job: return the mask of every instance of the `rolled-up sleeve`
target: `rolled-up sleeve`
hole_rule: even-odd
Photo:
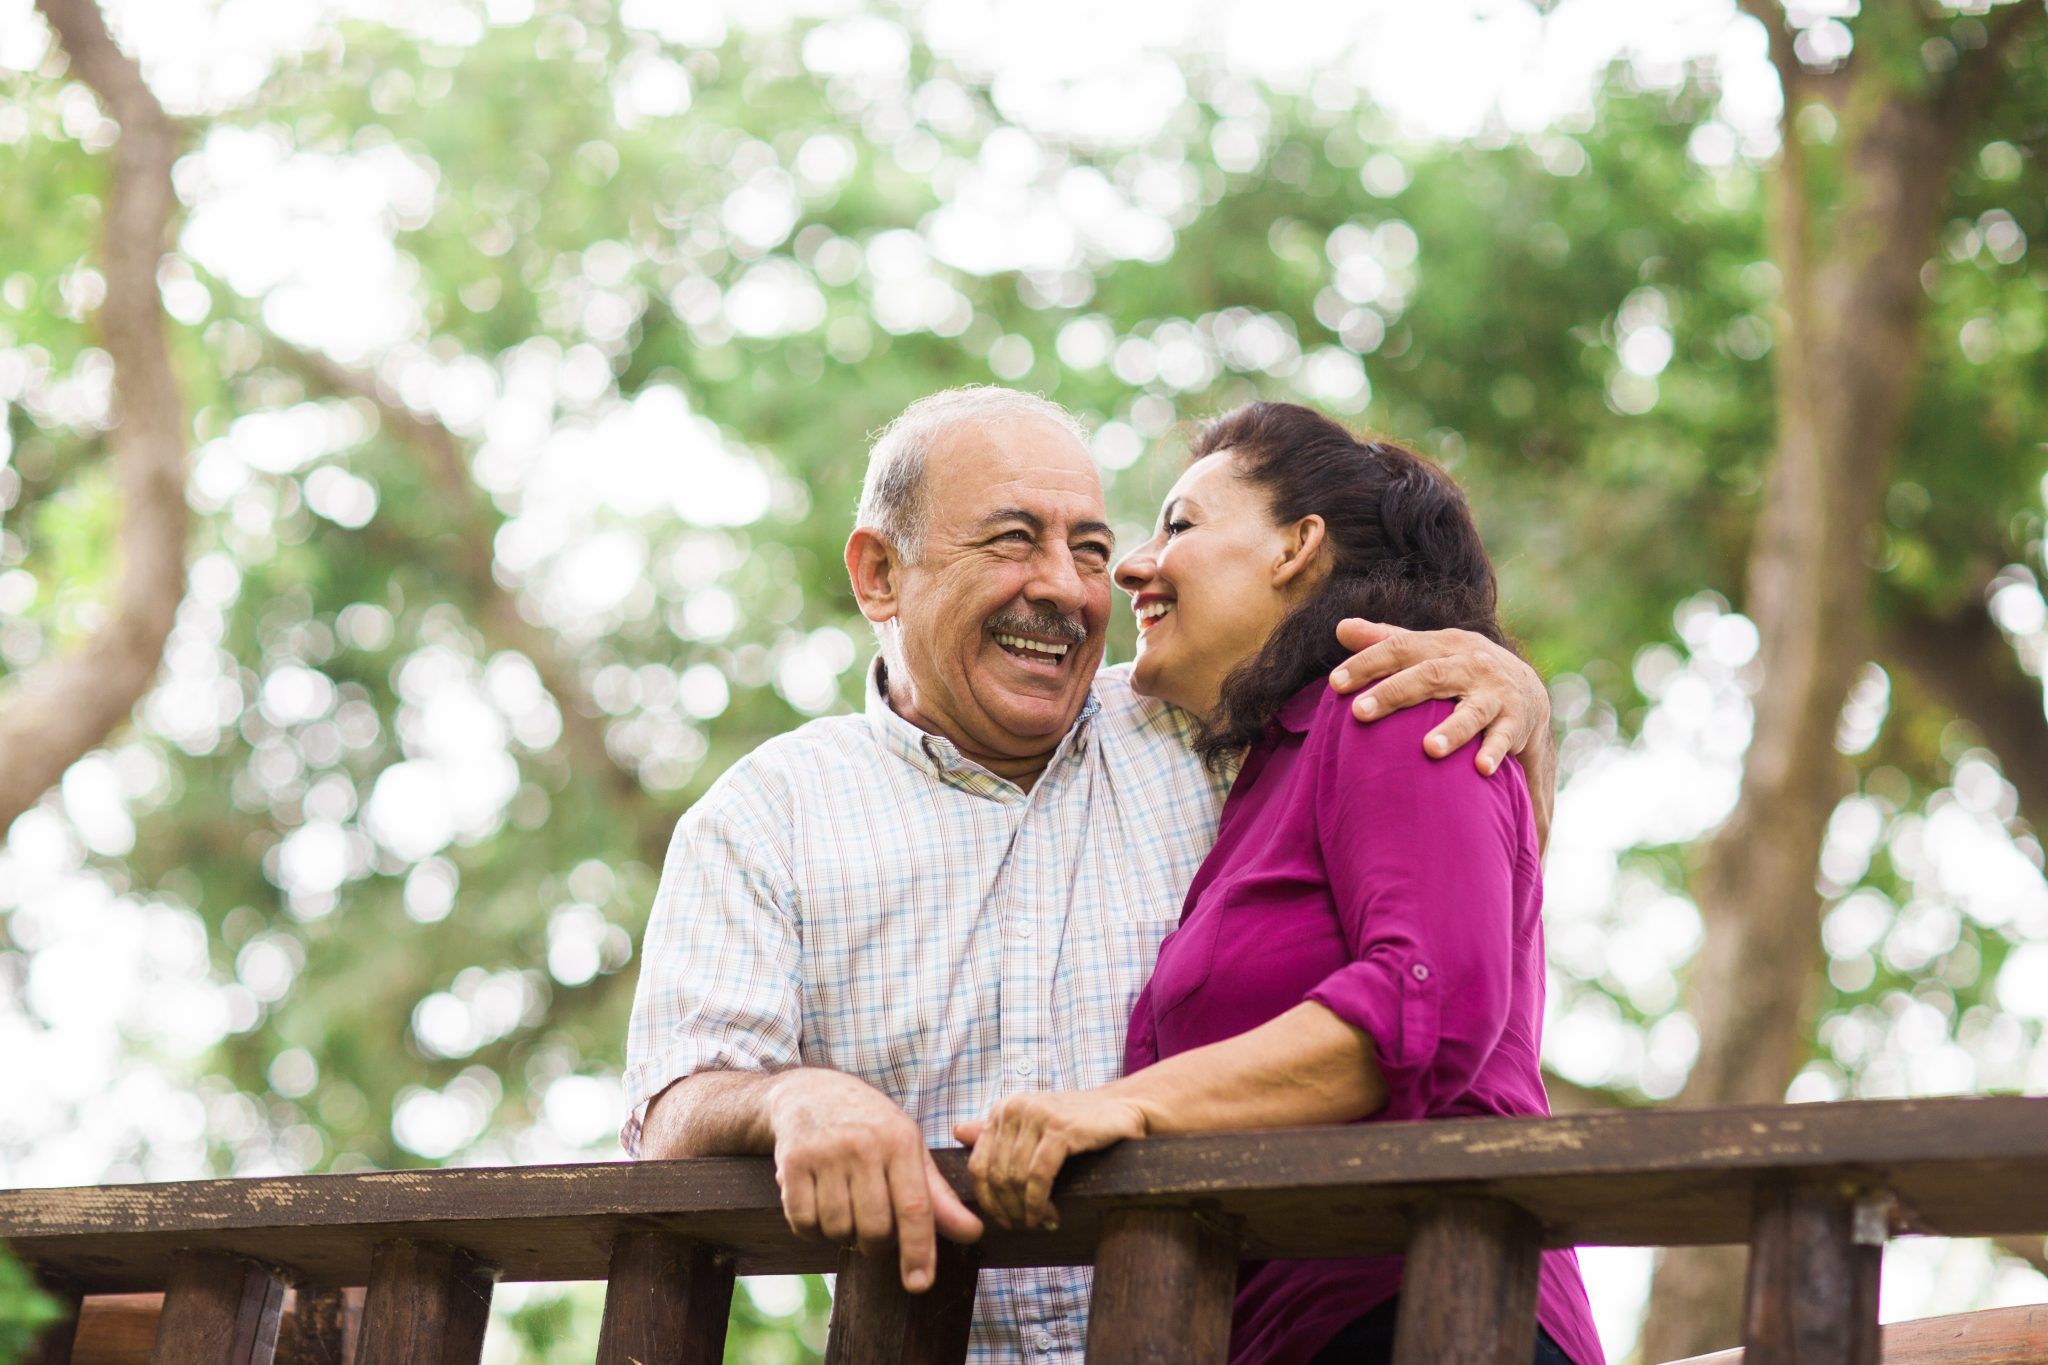
[[[1476,773],[1469,750],[1435,761],[1424,756],[1422,738],[1441,716],[1436,707],[1420,707],[1365,726],[1352,721],[1341,707],[1319,714],[1304,757],[1313,763],[1318,839],[1350,963],[1330,974],[1306,994],[1370,1036],[1389,1092],[1383,1119],[1421,1118],[1464,1092],[1501,1040],[1510,1015],[1516,928],[1514,920],[1520,769],[1510,762],[1489,778]]]
[[[770,1071],[797,1065],[801,1046],[799,909],[786,855],[788,815],[751,765],[742,764],[726,774],[682,819],[671,842],[644,940],[640,975],[629,1028],[624,1089],[628,1112],[619,1140],[628,1153],[638,1157],[644,1120],[650,1103],[677,1080],[708,1070]]]

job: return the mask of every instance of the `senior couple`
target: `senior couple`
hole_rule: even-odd
[[[1097,475],[1078,424],[1053,402],[1000,388],[969,388],[917,401],[875,440],[846,562],[855,598],[881,638],[862,714],[817,720],[765,744],[726,772],[678,825],[648,929],[629,1043],[625,1148],[641,1158],[772,1152],[788,1221],[798,1231],[897,1255],[911,1291],[931,1286],[938,1236],[972,1241],[988,1217],[1006,1228],[1054,1225],[1052,1178],[1069,1155],[1156,1133],[1548,1112],[1538,1066],[1543,989],[1540,848],[1554,778],[1543,685],[1501,642],[1493,571],[1457,487],[1425,459],[1289,404],[1253,403],[1202,426],[1149,540],[1117,559]],[[1401,1258],[1248,1263],[1240,1271],[1230,1356],[1240,1362],[1363,1362],[1389,1359]],[[1079,1362],[1084,1347],[1090,1272],[1051,1267],[982,1273],[970,1352],[976,1361]],[[1574,1253],[1542,1256],[1537,1361],[1602,1365]],[[1100,668],[1115,585],[1127,594],[1141,634],[1134,664]],[[979,1217],[935,1171],[927,1147],[967,1143]]]

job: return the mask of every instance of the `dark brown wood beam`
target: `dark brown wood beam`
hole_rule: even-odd
[[[981,1245],[985,1266],[1091,1262],[1107,1214],[1131,1205],[1203,1202],[1242,1225],[1248,1257],[1397,1253],[1408,1244],[1414,1210],[1432,1197],[1468,1194],[1509,1200],[1543,1224],[1545,1246],[1745,1243],[1754,1191],[1773,1181],[1860,1179],[1893,1191],[1909,1214],[1908,1230],[1967,1237],[2048,1230],[2048,1098],[1988,1097],[1590,1113],[1543,1119],[1440,1121],[1150,1139],[1074,1161],[1056,1191],[1062,1218],[1059,1233],[990,1233]],[[364,1284],[377,1244],[402,1237],[460,1246],[498,1266],[512,1281],[603,1279],[616,1235],[628,1229],[668,1231],[730,1252],[742,1274],[832,1270],[836,1250],[789,1234],[768,1160],[724,1157],[689,1161],[399,1172],[0,1192],[0,1237],[49,1275],[71,1274],[91,1293],[160,1288],[182,1247],[258,1256],[287,1268],[300,1284]],[[938,1167],[966,1194],[965,1152],[937,1152]]]

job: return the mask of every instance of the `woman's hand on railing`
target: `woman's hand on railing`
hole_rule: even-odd
[[[1017,1094],[998,1102],[985,1119],[955,1125],[955,1138],[974,1149],[968,1165],[980,1207],[1002,1227],[1058,1230],[1058,1213],[1048,1197],[1059,1170],[1070,1156],[1146,1135],[1149,1124],[1138,1102],[1103,1090]]]

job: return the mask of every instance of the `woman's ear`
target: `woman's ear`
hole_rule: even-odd
[[[864,617],[876,624],[895,618],[899,609],[901,564],[890,542],[871,528],[859,527],[854,530],[845,547],[845,562],[853,592]]]
[[[1297,581],[1309,581],[1304,577],[1320,560],[1325,540],[1326,526],[1321,516],[1312,515],[1301,519],[1287,529],[1281,555],[1275,562],[1271,581],[1274,588],[1283,588]]]

